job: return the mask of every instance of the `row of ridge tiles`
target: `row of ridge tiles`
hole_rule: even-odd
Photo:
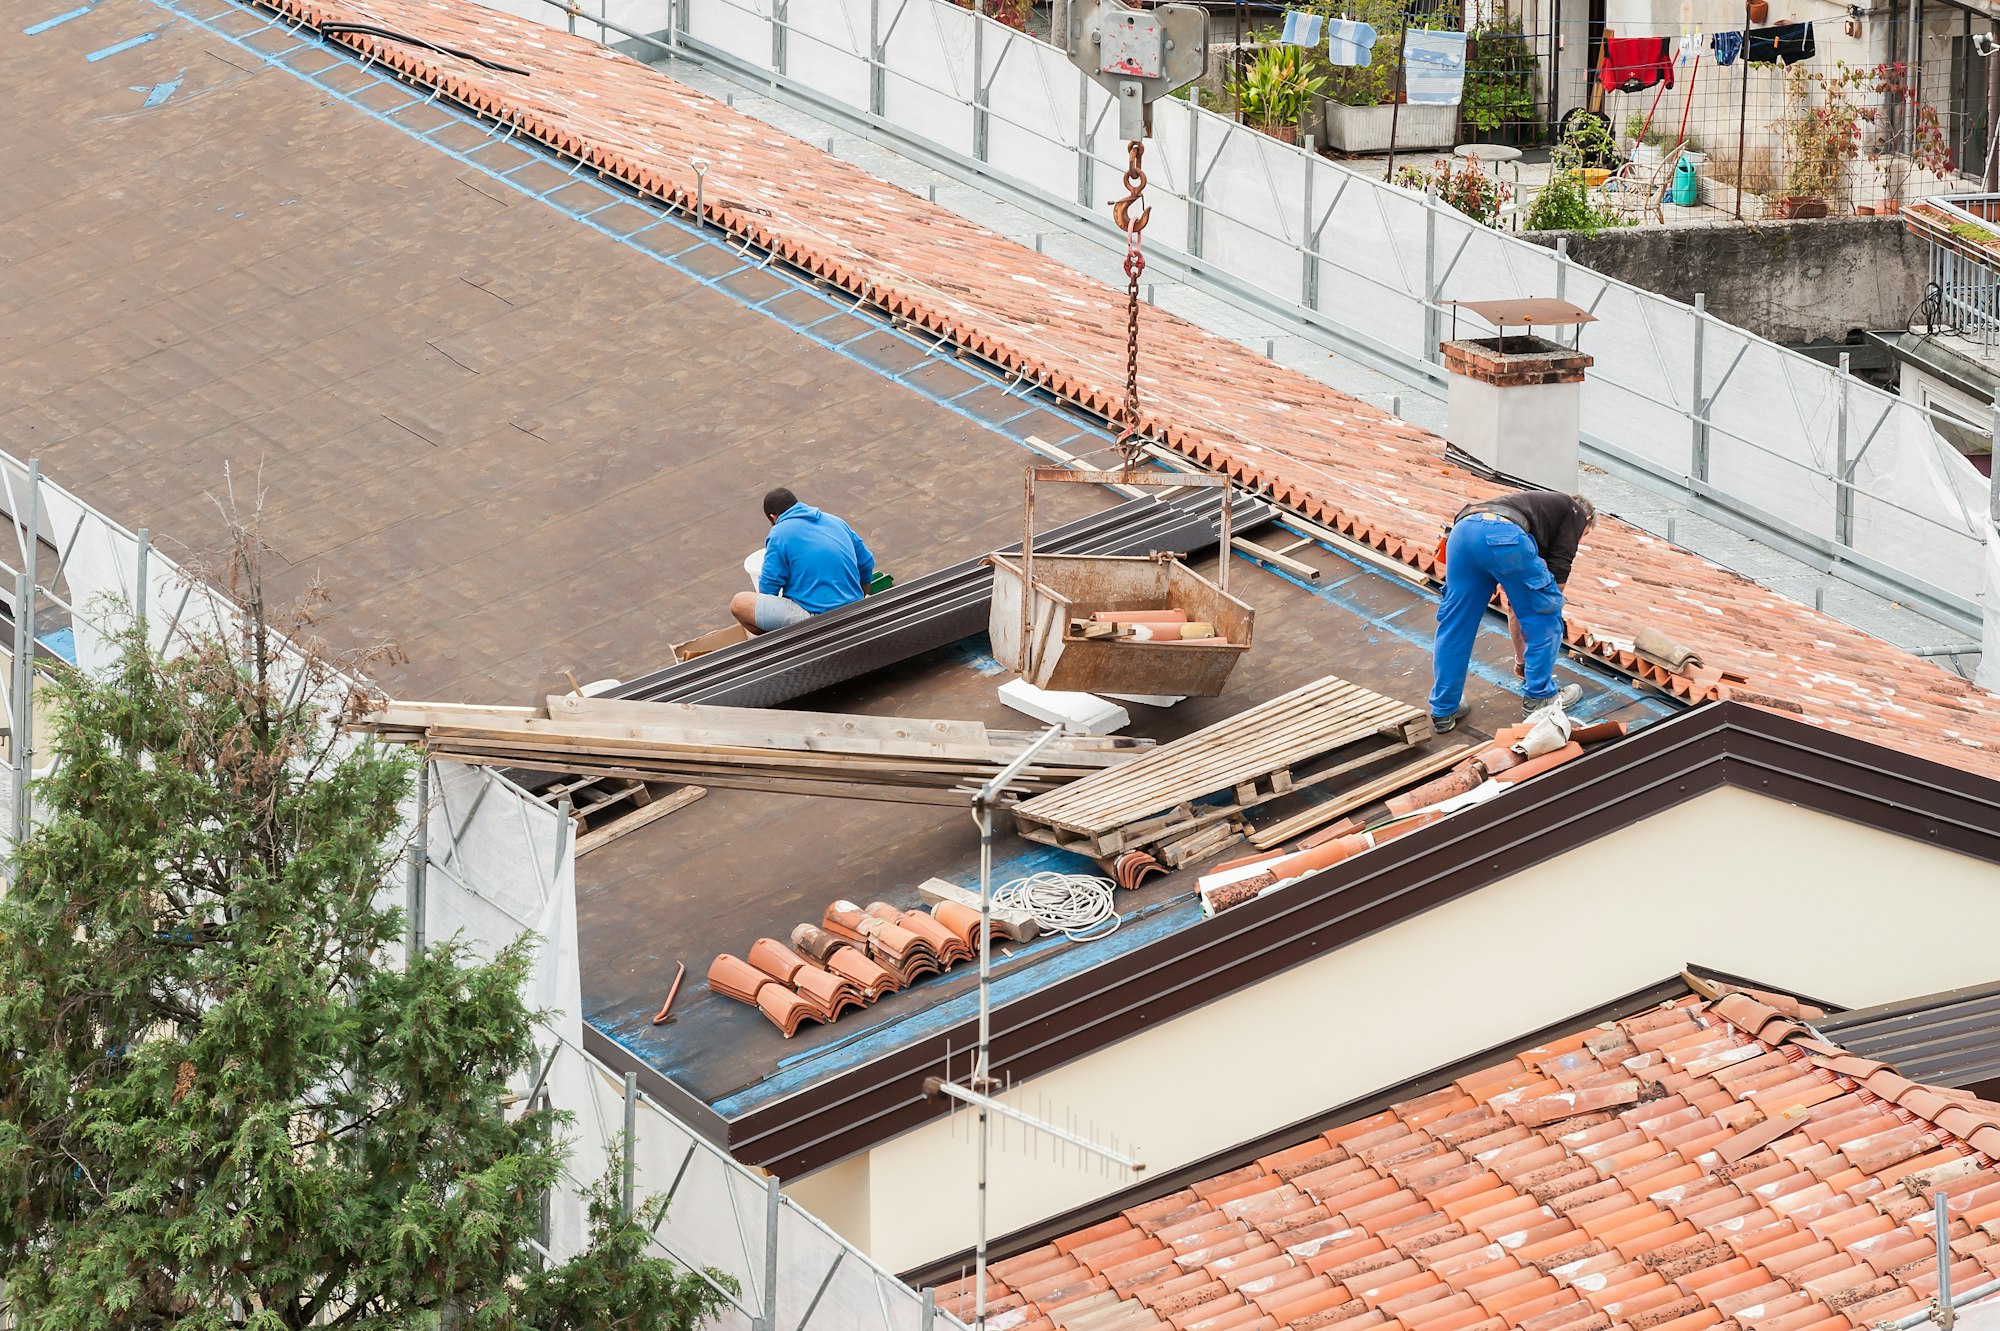
[[[368,23],[529,71],[529,77],[402,41],[349,32],[333,38],[642,192],[692,208],[698,195],[693,160],[707,162],[702,202],[706,218],[1002,367],[1105,415],[1121,406],[1125,333],[1122,297],[1100,284],[593,42],[458,0],[256,0],[294,18]],[[1692,701],[1729,696],[1779,705],[1821,725],[1987,775],[2000,775],[2000,700],[1931,664],[1614,519],[1601,523],[1584,547],[1568,589],[1567,642]],[[1170,445],[1429,575],[1441,521],[1499,488],[1447,464],[1440,438],[1149,305],[1141,309],[1143,424]],[[1677,675],[1632,654],[1628,645],[1648,626],[1698,651],[1707,666]]]
[[[2000,1106],[1907,1081],[1885,1067],[1816,1041],[1802,1024],[1740,992],[1710,1004],[1690,999],[1521,1051],[1512,1059],[989,1267],[988,1331],[1337,1331],[1851,1331],[1919,1309],[1937,1289],[1930,1192],[1948,1190],[1953,1286],[1959,1293],[2000,1273]],[[940,1290],[941,1306],[969,1321],[975,1296],[970,1277]]]
[[[899,909],[877,901],[865,909],[845,900],[830,904],[819,926],[802,924],[793,928],[790,946],[768,937],[756,939],[744,960],[726,952],[713,959],[706,977],[711,991],[758,1008],[788,1039],[808,1020],[830,1025],[844,1009],[865,1007],[887,994],[978,955],[980,913],[956,902],[939,902],[932,912]]]

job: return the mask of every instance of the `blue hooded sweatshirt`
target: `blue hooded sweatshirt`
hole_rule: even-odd
[[[785,597],[815,615],[860,600],[875,571],[875,559],[866,545],[844,520],[799,502],[780,515],[767,536],[758,585],[760,593]]]

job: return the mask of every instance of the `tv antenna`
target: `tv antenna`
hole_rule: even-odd
[[[993,813],[1010,783],[1055,739],[1064,733],[1063,727],[1054,724],[973,794],[973,815],[980,832],[979,879],[980,908],[977,1043],[969,1077],[963,1082],[933,1076],[923,1083],[927,1096],[943,1096],[977,1109],[977,1217],[976,1221],[974,1331],[985,1331],[987,1312],[987,1259],[989,1235],[989,1190],[992,1117],[999,1116],[1137,1174],[1146,1167],[1138,1160],[1000,1101],[992,1093],[1002,1088],[990,1073],[990,1012]]]

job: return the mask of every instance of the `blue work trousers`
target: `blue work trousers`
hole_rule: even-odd
[[[1475,513],[1454,524],[1446,545],[1446,584],[1437,615],[1438,625],[1434,648],[1434,683],[1428,702],[1432,716],[1450,716],[1461,704],[1473,644],[1496,587],[1504,589],[1521,631],[1525,647],[1525,698],[1546,700],[1557,692],[1552,673],[1562,635],[1563,594],[1529,534],[1516,524],[1494,515]]]

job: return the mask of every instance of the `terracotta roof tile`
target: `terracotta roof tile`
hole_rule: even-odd
[[[1730,1322],[1743,1331],[1836,1331],[1919,1305],[1933,1282],[1928,1187],[1945,1187],[1953,1200],[1952,1241],[1960,1280],[2000,1267],[2000,1240],[1979,1224],[2000,1225],[2000,1167],[1969,1149],[1964,1133],[2000,1132],[2000,1108],[1912,1084],[1882,1083],[1900,1099],[1875,1098],[1876,1065],[1815,1055],[1811,1063],[1793,1060],[1792,1025],[1766,1006],[1736,994],[1710,1007],[1695,1000],[1619,1023],[1618,1038],[1515,1061],[1463,1078],[1445,1095],[1420,1097],[1139,1208],[1020,1259],[1019,1275],[1043,1277],[1066,1300],[1105,1293],[1082,1263],[1115,1255],[1130,1263],[1105,1273],[1157,1277],[1158,1265],[1114,1246],[1160,1244],[1206,1271],[1111,1295],[1190,1331],[1236,1331],[1268,1321],[1272,1328],[1435,1331],[1701,1331]],[[1546,1072],[1590,1080],[1651,1035],[1709,1066],[1689,1079],[1688,1102],[1642,1090],[1639,1102],[1504,1128],[1505,1112],[1551,1099]],[[1805,1068],[1834,1093],[1771,1118],[1723,1086]],[[1314,1218],[1280,1242],[1256,1229],[1314,1194],[1340,1211],[1340,1219]],[[1442,1166],[1431,1178],[1398,1177],[1396,1163],[1422,1147]],[[1330,1149],[1346,1158],[1282,1181],[1278,1171],[1317,1162]],[[1440,1236],[1415,1253],[1394,1246],[1411,1233]],[[1225,1221],[1215,1201],[1232,1196],[1248,1219]],[[1684,1143],[1714,1139],[1714,1153],[1695,1160]],[[1601,1177],[1605,1166],[1642,1152],[1618,1177]],[[1698,1106],[1718,1094],[1721,1119]]]
[[[709,219],[836,285],[1104,415],[1122,399],[1123,307],[1107,288],[600,46],[532,22],[446,0],[263,0],[307,24],[333,18],[371,23],[531,70],[526,79],[432,49],[351,31],[332,37],[408,77],[500,119],[616,180],[686,207],[694,204],[693,158],[709,161],[703,204]],[[1567,641],[1690,700],[1732,695],[1798,709],[1807,720],[1964,768],[2000,775],[2000,702],[1949,673],[1615,520],[1592,533],[1570,588]],[[1147,425],[1173,448],[1229,473],[1391,557],[1431,573],[1439,523],[1493,487],[1447,465],[1437,437],[1147,305],[1141,383]],[[1709,666],[1690,675],[1668,675],[1634,657],[1623,645],[1649,626],[1699,651]]]

